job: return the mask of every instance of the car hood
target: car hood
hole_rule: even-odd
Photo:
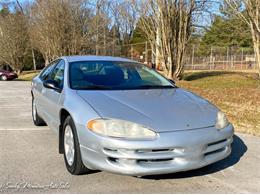
[[[104,118],[115,118],[134,122],[151,128],[158,132],[176,131],[201,128],[214,126],[218,109],[206,100],[190,92],[180,88],[176,88],[172,89],[159,89],[137,90],[84,90],[77,91],[77,94],[90,104],[99,115]]]

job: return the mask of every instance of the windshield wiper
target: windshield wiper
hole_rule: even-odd
[[[80,90],[107,90],[114,89],[112,87],[100,85],[89,85],[91,86],[78,87],[75,89]]]
[[[124,90],[141,89],[165,89],[176,88],[175,86],[169,85],[164,85],[166,86],[160,85],[143,85],[131,87],[114,87],[110,86],[96,85],[89,85],[91,86],[76,87],[77,90]]]
[[[169,85],[164,85],[166,86],[160,85],[143,85],[134,87],[136,89],[158,89],[171,88],[175,88],[175,86]]]

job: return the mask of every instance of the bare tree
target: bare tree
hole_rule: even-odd
[[[88,43],[86,42],[90,39],[89,37],[87,25],[89,21],[89,11],[86,6],[87,2],[83,0],[66,0],[62,1],[58,0],[38,0],[34,2],[31,8],[30,15],[30,36],[33,47],[41,52],[45,59],[46,64],[51,60],[59,56],[66,55],[72,55],[79,54],[86,49]]]
[[[230,13],[233,14],[238,17],[248,25],[251,31],[255,55],[256,64],[258,68],[259,79],[260,77],[260,1],[258,0],[225,0],[225,3],[229,6],[230,10]]]
[[[95,54],[98,55],[107,55],[108,44],[109,45],[111,41],[109,38],[109,26],[111,22],[111,19],[109,15],[109,7],[110,1],[104,0],[96,0],[94,4],[94,11],[93,9],[94,14],[91,20],[92,21],[89,25],[90,35],[94,38],[95,46]]]
[[[163,69],[164,74],[168,77],[172,79],[180,79],[183,71],[183,59],[188,41],[190,37],[192,30],[192,26],[193,14],[204,6],[205,1],[186,0],[182,1],[170,0],[145,0],[140,2],[136,0],[136,7],[141,15],[140,20],[141,24],[140,27],[146,35],[152,47],[153,52],[156,57],[156,63],[161,65]]]
[[[112,0],[111,3],[111,8],[115,24],[119,27],[119,30],[122,36],[123,44],[129,44],[131,39],[133,35],[134,30],[136,26],[137,20],[138,20],[137,11],[133,0]]]
[[[3,13],[5,14],[0,14],[0,61],[7,64],[11,66],[11,67],[16,73],[20,74],[23,68],[26,55],[28,55],[29,49],[29,41],[27,19],[25,15],[23,14],[22,10],[18,10],[18,8],[15,8],[15,11],[11,13],[12,12]]]

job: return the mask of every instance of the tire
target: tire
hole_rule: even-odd
[[[36,103],[35,105],[34,99],[32,96],[32,116],[33,122],[35,126],[45,126],[46,124],[42,118],[40,118],[37,112]]]
[[[69,115],[65,120],[63,124],[63,134],[62,139],[64,155],[64,159],[67,170],[73,175],[80,175],[85,174],[91,172],[89,171],[92,171],[85,167],[82,161],[80,149],[80,145],[78,140],[76,128],[72,118]],[[69,149],[68,149],[71,142],[72,141],[73,143],[73,149],[74,153],[72,156],[70,151],[73,151]],[[72,134],[72,138],[71,136]]]
[[[0,78],[1,81],[7,81],[8,79],[6,75],[1,75]]]

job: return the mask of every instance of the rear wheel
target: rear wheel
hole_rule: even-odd
[[[42,126],[46,125],[44,121],[42,121],[44,120],[40,118],[37,112],[36,104],[34,98],[32,98],[32,115],[33,121],[36,126]]]
[[[67,170],[68,170],[71,174],[76,175],[84,174],[90,172],[90,170],[84,166],[81,156],[79,143],[76,131],[76,128],[72,119],[70,116],[68,116],[65,121],[63,125],[63,144],[64,158]]]
[[[0,80],[5,81],[7,80],[7,76],[5,75],[1,75],[0,78]]]

